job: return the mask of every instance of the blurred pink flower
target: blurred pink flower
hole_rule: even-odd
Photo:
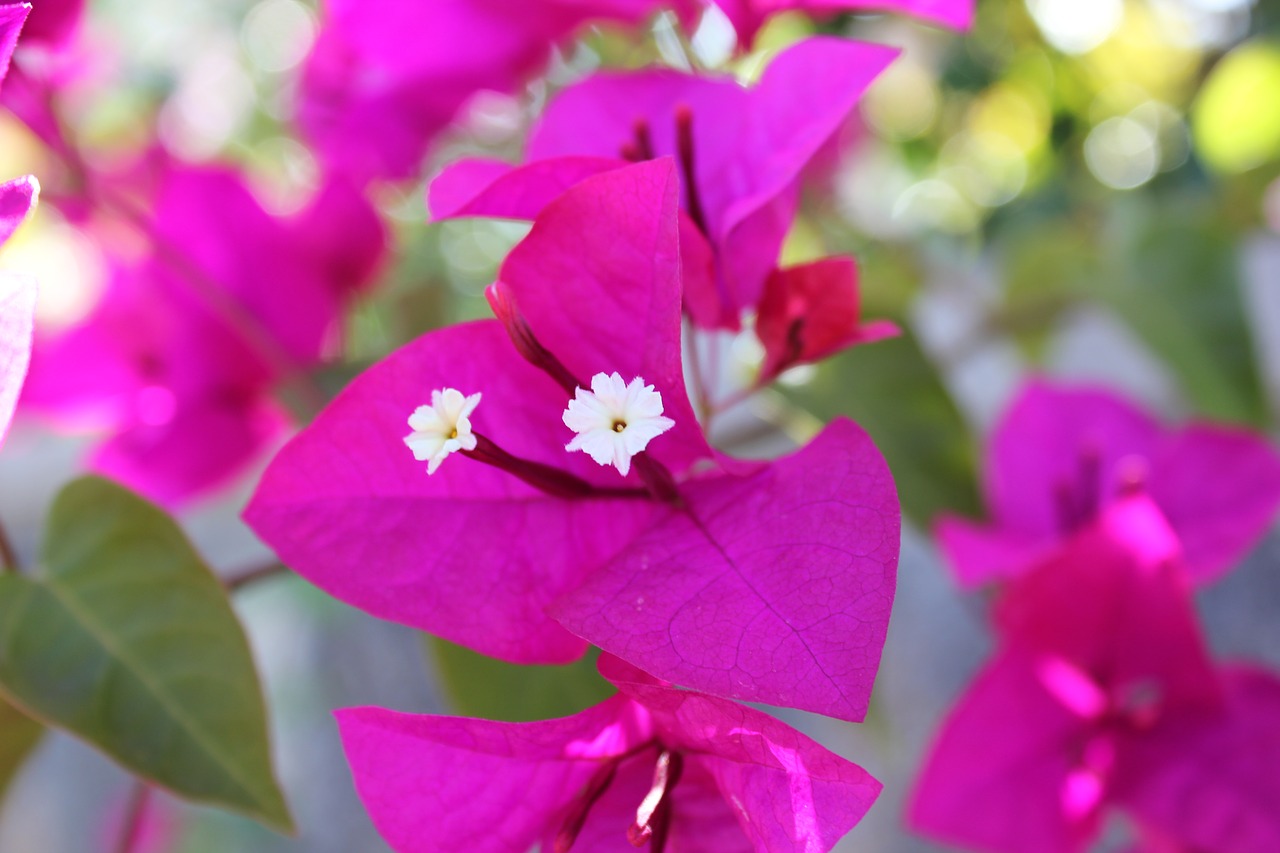
[[[1150,499],[1136,494],[1114,502],[1076,533],[1053,557],[1008,585],[997,609],[1001,647],[948,715],[920,774],[908,815],[913,828],[950,843],[1002,853],[1065,853],[1084,850],[1096,836],[1108,806],[1128,807],[1133,793],[1165,771],[1160,768],[1181,761],[1188,743],[1170,734],[1195,721],[1230,719],[1221,679],[1211,665],[1200,634],[1176,537]],[[1175,804],[1152,792],[1147,810],[1155,812]],[[1229,801],[1232,795],[1222,792],[1217,801]]]
[[[382,253],[385,236],[379,219],[363,197],[340,179],[327,183],[303,212],[286,219],[269,215],[230,168],[163,165],[153,211],[140,213],[150,249],[141,260],[114,259],[108,288],[89,318],[61,335],[37,341],[24,403],[64,421],[107,428],[112,436],[94,453],[94,467],[165,503],[178,503],[213,489],[239,473],[282,433],[287,420],[271,396],[275,387],[317,364],[332,350],[343,305],[369,280]]]
[[[304,132],[332,168],[344,170],[360,178],[411,178],[418,170],[430,143],[472,96],[481,91],[513,92],[547,64],[553,48],[570,40],[578,30],[594,20],[636,25],[667,4],[658,0],[546,0],[512,3],[501,0],[326,0],[323,27],[303,70],[297,115]],[[688,6],[689,0],[677,0],[677,5]]]
[[[4,439],[13,416],[30,360],[37,295],[36,282],[29,277],[11,273],[0,273],[0,442]],[[6,242],[35,206],[39,185],[33,177],[27,177],[0,184],[0,245]],[[0,7],[0,27],[6,11],[9,7]],[[0,29],[0,43],[5,38]]]
[[[70,42],[77,32],[84,13],[85,0],[30,0],[31,13],[22,34],[24,43],[39,42],[54,48],[60,48]]]
[[[5,438],[27,372],[31,349],[37,293],[35,281],[27,277],[0,273],[0,442]],[[31,176],[0,184],[0,247],[6,242],[35,206],[40,184]],[[0,82],[4,77],[21,29],[31,7],[26,4],[0,4]]]
[[[1039,380],[1027,384],[998,425],[990,441],[984,475],[985,493],[995,523],[981,524],[950,515],[936,524],[936,535],[960,582],[967,587],[1014,577],[1048,555],[1078,528],[1089,523],[1130,485],[1144,489],[1158,505],[1180,540],[1187,569],[1195,582],[1212,581],[1228,570],[1255,545],[1274,520],[1280,501],[1280,457],[1264,437],[1240,428],[1199,423],[1167,430],[1141,410],[1111,392],[1093,388],[1064,388]]]
[[[10,61],[16,46],[25,21],[27,20],[31,10],[31,5],[26,3],[0,4],[0,82],[7,73]]]

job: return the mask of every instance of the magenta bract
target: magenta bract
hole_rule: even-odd
[[[1230,727],[1234,714],[1204,647],[1190,596],[1190,581],[1181,562],[1176,539],[1149,498],[1134,494],[1116,502],[1069,540],[1055,557],[1010,583],[996,611],[1002,646],[949,714],[918,781],[908,818],[916,829],[949,842],[992,851],[1082,851],[1093,841],[1108,806],[1128,806],[1133,794],[1182,761],[1183,744],[1171,733],[1209,721]]]
[[[1118,767],[1115,782],[1116,800],[1159,838],[1176,839],[1178,851],[1211,850],[1223,853],[1262,853],[1280,848],[1280,812],[1274,807],[1280,800],[1280,680],[1273,673],[1253,666],[1232,664],[1220,671],[1227,697],[1224,713],[1179,716],[1131,745],[1127,763]]]
[[[716,254],[716,269],[709,275],[686,269],[686,309],[699,325],[736,328],[742,309],[758,305],[766,279],[776,266],[782,241],[792,224],[799,199],[799,177],[805,166],[848,118],[868,85],[897,56],[897,49],[833,38],[810,38],[777,55],[756,86],[748,90],[731,78],[687,75],[667,70],[598,74],[561,92],[549,105],[530,137],[525,166],[507,166],[491,161],[465,160],[448,168],[431,186],[430,205],[435,219],[462,216],[528,217],[565,187],[593,173],[633,161],[673,155],[682,168],[682,208]]]
[[[428,630],[490,655],[521,663],[569,662],[591,642],[667,680],[725,696],[799,707],[853,720],[865,714],[892,603],[899,536],[897,498],[886,466],[865,433],[847,421],[836,421],[805,449],[772,463],[740,463],[709,449],[685,394],[680,358],[680,275],[675,168],[666,160],[615,170],[584,181],[548,206],[499,272],[501,284],[538,340],[581,385],[597,372],[641,377],[656,388],[675,427],[654,440],[644,455],[675,479],[675,502],[650,498],[642,470],[624,477],[564,448],[573,434],[560,421],[571,392],[522,358],[498,322],[484,322],[433,332],[395,353],[358,379],[275,459],[246,512],[246,519],[287,564],[336,596],[374,613]],[[431,476],[400,443],[408,415],[443,386],[483,397],[470,419],[475,430],[517,457],[572,473],[597,493],[570,497],[547,495],[508,473],[464,456],[449,459]]]
[[[341,733],[359,793],[380,832],[398,853],[462,850],[497,853],[529,849],[541,841],[544,850],[623,851],[633,848],[627,837],[646,838],[652,849],[668,851],[826,851],[860,820],[879,793],[880,786],[868,773],[767,715],[729,701],[665,685],[608,656],[601,657],[601,672],[620,689],[619,695],[569,718],[530,723],[505,723],[471,719],[407,715],[370,707],[337,712]]]
[[[1280,502],[1280,457],[1265,439],[1243,429],[1202,423],[1169,430],[1120,397],[1098,388],[1061,388],[1040,380],[1025,387],[992,436],[983,483],[994,524],[984,525],[949,516],[938,523],[936,533],[962,584],[969,586],[1014,577],[1055,548],[1071,531],[1087,523],[1128,484],[1137,483],[1150,494],[1179,537],[1188,571],[1198,583],[1217,579],[1251,549],[1273,521]]]
[[[40,42],[58,49],[70,42],[78,30],[84,12],[85,0],[30,0],[31,14],[23,32],[24,43]]]
[[[0,82],[4,78],[23,26],[31,11],[31,5],[24,3],[0,5]]]
[[[969,0],[713,0],[733,25],[741,45],[748,47],[752,44],[758,31],[771,16],[786,11],[798,11],[818,16],[831,15],[842,12],[891,12],[900,13],[958,30],[968,29],[973,21],[975,3]]]
[[[414,0],[327,0],[323,27],[304,68],[298,110],[299,123],[332,168],[342,169],[359,178],[407,178],[416,172],[432,139],[449,124],[469,98],[481,91],[511,92],[544,67],[553,48],[569,40],[584,25],[594,20],[639,24],[665,4],[650,0],[546,0],[535,3],[510,3],[503,0],[437,0],[428,4]]]
[[[0,442],[4,439],[11,422],[30,359],[37,294],[36,282],[27,276],[5,273],[0,275]],[[33,177],[26,177],[0,185],[0,246],[7,240],[35,206],[39,185]],[[0,7],[1,15],[6,7]]]

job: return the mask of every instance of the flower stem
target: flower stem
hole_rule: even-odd
[[[477,442],[476,449],[460,451],[463,455],[508,472],[537,489],[555,497],[569,499],[618,497],[631,498],[644,498],[650,496],[646,489],[600,487],[567,472],[549,465],[519,458],[505,451],[488,438],[473,432]]]

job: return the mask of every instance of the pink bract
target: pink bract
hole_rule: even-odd
[[[288,220],[270,216],[229,168],[164,165],[154,210],[144,222],[151,251],[140,261],[111,260],[111,278],[100,302],[87,321],[58,336],[37,341],[25,403],[64,422],[106,428],[112,434],[94,455],[94,466],[162,502],[176,504],[213,489],[237,475],[283,432],[287,419],[271,397],[276,385],[319,363],[332,348],[341,311],[354,290],[370,280],[385,239],[378,217],[360,195],[338,179],[326,185],[307,209]]]
[[[472,96],[482,91],[512,92],[545,66],[554,47],[568,41],[581,27],[594,20],[639,24],[665,4],[650,0],[545,0],[534,3],[510,3],[503,0],[375,0],[326,0],[322,29],[303,70],[297,118],[307,136],[315,143],[331,168],[342,169],[359,178],[408,178],[417,171],[430,143]]]
[[[23,26],[31,11],[31,4],[0,4],[0,81],[2,81],[8,70],[9,64]]]
[[[1139,481],[1161,509],[1180,540],[1187,568],[1197,583],[1218,579],[1254,546],[1273,521],[1280,502],[1280,457],[1264,438],[1241,428],[1197,423],[1170,430],[1119,396],[1101,389],[1059,387],[1044,381],[1033,381],[1021,393],[995,430],[990,443],[983,483],[994,524],[982,524],[947,516],[938,523],[936,533],[962,584],[971,586],[1016,576],[1057,547],[1069,533],[1111,502],[1128,481]]]
[[[665,823],[667,853],[694,851],[826,851],[860,820],[879,793],[880,785],[864,771],[769,716],[733,702],[663,684],[606,655],[600,671],[619,688],[620,694],[569,718],[520,724],[458,718],[405,715],[374,708],[339,711],[338,720],[358,791],[380,832],[398,853],[463,850],[502,853],[572,840],[572,851],[624,851],[633,848],[626,838],[641,801],[653,784],[656,763],[664,750],[678,768],[676,782],[665,791],[667,817],[654,820],[655,828]]]
[[[1183,747],[1165,733],[1194,720],[1225,718],[1222,684],[1204,648],[1175,538],[1150,500],[1140,495],[1123,498],[1076,535],[1051,559],[1010,584],[997,609],[1001,648],[948,715],[920,775],[908,818],[915,829],[951,843],[1003,853],[1071,853],[1086,849],[1097,834],[1107,808],[1126,805],[1125,791],[1152,776]]]
[[[686,275],[686,307],[698,325],[736,327],[742,310],[758,305],[766,279],[776,266],[782,241],[792,224],[799,199],[799,177],[805,166],[849,117],[867,86],[897,56],[897,49],[833,38],[810,38],[777,55],[755,87],[746,89],[730,77],[697,76],[666,70],[598,74],[559,93],[548,106],[530,138],[523,167],[490,161],[463,160],[449,167],[432,185],[429,200],[434,219],[468,216],[530,217],[563,189],[591,174],[625,165],[624,150],[632,160],[673,155],[682,165],[682,207],[715,255],[716,265],[712,275]],[[679,115],[688,114],[690,148],[682,150]]]
[[[1280,848],[1280,775],[1280,682],[1275,674],[1253,666],[1233,664],[1221,670],[1227,697],[1225,713],[1184,716],[1170,721],[1131,746],[1130,760],[1118,770],[1115,796],[1143,825],[1157,830],[1157,836],[1176,840],[1179,846],[1169,845],[1174,851],[1212,850],[1221,853],[1263,853]]]
[[[55,48],[63,47],[75,36],[84,13],[85,0],[30,0],[31,14],[23,32],[23,42],[41,42]]]
[[[30,361],[37,293],[36,282],[25,275],[0,274],[0,442],[4,439],[11,421]],[[26,177],[0,185],[0,245],[7,240],[35,206],[39,187],[34,177]]]
[[[772,463],[745,464],[718,456],[707,445],[686,397],[680,360],[680,282],[675,170],[670,161],[656,161],[591,177],[549,204],[500,270],[500,280],[538,340],[578,379],[616,371],[654,385],[676,426],[654,441],[645,455],[675,476],[680,504],[648,498],[637,470],[625,478],[563,448],[571,436],[560,421],[570,392],[522,359],[498,322],[484,322],[432,332],[394,354],[359,378],[274,460],[247,511],[245,518],[290,566],[332,594],[377,615],[414,625],[491,655],[520,663],[569,662],[591,642],[664,679],[720,695],[799,707],[849,719],[863,716],[880,656],[893,595],[899,533],[898,506],[888,469],[863,431],[839,420],[801,451]],[[518,457],[564,470],[597,488],[630,487],[631,496],[556,497],[537,490],[508,473],[465,457],[451,458],[431,477],[399,443],[408,415],[442,386],[484,395],[471,420],[475,430]]]
[[[713,0],[733,25],[741,45],[749,48],[759,30],[771,16],[786,11],[798,11],[819,16],[848,12],[889,12],[900,13],[958,30],[967,30],[973,22],[975,4],[970,0],[843,0]]]

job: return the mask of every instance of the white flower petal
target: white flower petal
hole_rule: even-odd
[[[425,461],[435,456],[444,443],[442,439],[435,435],[415,432],[405,437],[404,442],[411,450],[418,461]]]
[[[477,446],[469,417],[482,399],[479,393],[468,396],[453,388],[436,389],[431,392],[431,405],[418,407],[409,417],[408,422],[413,432],[404,438],[404,442],[412,451],[417,461],[428,461],[427,474],[433,474],[448,456],[460,450],[472,450]]]
[[[638,376],[626,384],[618,372],[611,374],[599,373],[591,378],[591,392],[579,387],[562,416],[563,423],[578,435],[565,447],[569,451],[582,450],[601,465],[611,464],[625,477],[630,471],[632,457],[645,449],[651,440],[674,426],[674,421],[662,416],[663,406],[660,394]]]

